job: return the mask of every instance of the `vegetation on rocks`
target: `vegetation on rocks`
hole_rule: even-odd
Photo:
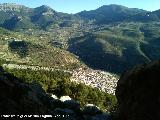
[[[38,82],[43,88],[46,92],[50,94],[54,94],[58,96],[58,97],[67,95],[74,99],[75,100],[79,101],[82,107],[86,104],[93,104],[99,107],[103,110],[106,111],[110,111],[112,108],[116,103],[116,98],[112,95],[106,94],[108,93],[103,92],[98,89],[87,86],[83,84],[78,84],[74,82],[71,82],[70,79],[71,75],[69,73],[65,73],[60,71],[51,71],[53,72],[45,71],[41,71],[23,70],[15,70],[17,69],[10,70],[8,69],[9,72],[13,74],[17,77],[24,80],[24,81],[28,83],[32,83],[34,81]]]
[[[81,108],[78,102],[72,99],[68,96],[63,96],[59,99],[56,98],[55,95],[50,95],[48,94],[44,91],[39,83],[34,81],[30,83],[26,82],[23,80],[14,76],[14,75],[7,72],[1,67],[0,68],[0,92],[1,96],[0,103],[0,114],[4,115],[8,114],[12,114],[16,115],[11,117],[16,118],[21,118],[25,117],[22,115],[27,115],[29,114],[31,118],[39,116],[43,118],[44,117],[50,118],[58,120],[59,119],[64,120],[68,119],[69,120],[78,120],[99,119],[97,118],[101,117],[104,119],[108,118],[109,116],[107,113],[103,112],[97,107],[94,105],[90,106],[86,104],[84,108]],[[48,115],[46,116],[40,116],[42,115]]]

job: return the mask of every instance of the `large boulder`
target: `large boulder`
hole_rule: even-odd
[[[68,96],[61,96],[60,99],[60,101],[64,102],[69,100],[73,100]]]
[[[122,75],[120,79],[117,84],[116,95],[116,96],[118,100],[118,112],[119,110],[118,116],[119,120],[160,120],[160,61],[157,61],[148,65],[144,65],[142,66],[136,67]]]
[[[45,96],[43,92],[39,93],[38,91],[37,93],[37,88],[42,91],[39,87],[32,87],[28,84],[24,82],[20,79],[11,74],[10,74],[5,71],[4,71],[2,67],[0,67],[0,114],[47,114],[49,109],[49,101],[50,101],[47,96]]]
[[[85,106],[83,110],[83,113],[86,114],[91,115],[95,115],[103,112],[96,106],[92,104],[88,104],[86,105]]]
[[[72,109],[77,112],[80,112],[80,103],[74,100],[68,96],[61,96],[60,99],[60,101],[64,103],[64,107],[71,109]]]
[[[55,95],[53,94],[52,94],[51,97],[56,100],[59,98]]]
[[[79,110],[80,112],[80,103],[74,100],[68,100],[63,102],[66,108],[73,109],[73,110],[78,112]]]

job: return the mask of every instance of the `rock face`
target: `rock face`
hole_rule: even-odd
[[[0,115],[4,115],[9,114],[13,115],[14,114],[18,114],[20,115],[25,114],[34,115],[32,114],[39,115],[51,115],[48,117],[52,117],[55,120],[107,120],[109,119],[109,115],[100,111],[98,108],[94,109],[92,109],[96,107],[92,106],[87,112],[87,109],[82,109],[79,103],[79,102],[73,100],[68,96],[62,96],[59,100],[54,94],[50,95],[46,93],[38,83],[34,82],[30,83],[26,83],[22,80],[16,77],[15,76],[4,71],[2,67],[0,67]]]
[[[50,97],[46,95],[43,89],[37,85],[38,84],[33,83],[30,85],[17,78],[12,75],[7,73],[1,68],[0,69],[0,114],[34,114],[38,113],[39,114],[43,114],[47,113],[50,108],[49,106],[50,102]]]
[[[122,75],[120,79],[117,84],[116,95],[116,96],[118,100],[119,108],[118,112],[119,111],[118,115],[119,119],[117,120],[160,120],[160,61],[155,61],[157,62],[151,63],[151,64],[133,68],[131,71],[129,71]]]

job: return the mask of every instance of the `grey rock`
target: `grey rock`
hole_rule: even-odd
[[[93,115],[102,113],[102,112],[98,107],[93,105],[94,104],[88,104],[84,107],[83,112],[84,114]]]

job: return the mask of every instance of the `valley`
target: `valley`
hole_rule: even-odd
[[[71,76],[70,78],[71,82],[81,83],[85,85],[90,86],[93,88],[97,88],[102,91],[107,93],[112,94],[114,95],[115,93],[116,84],[118,79],[118,76],[114,75],[113,74],[98,70],[94,70],[87,68],[79,68],[72,71],[61,69],[52,68],[48,67],[32,66],[23,65],[11,64],[4,64],[1,66],[5,69],[16,70],[23,70],[40,71],[47,71],[49,72],[60,71],[64,73],[71,74]]]
[[[54,94],[59,97],[64,96],[68,96],[80,102],[82,108],[87,104],[94,104],[102,109],[102,111],[109,112],[116,106],[115,90],[117,85],[117,81],[124,72],[130,70],[132,67],[147,64],[160,58],[160,10],[152,11],[152,12],[140,9],[127,7],[119,5],[105,5],[95,10],[88,11],[84,11],[74,14],[62,13],[54,10],[48,6],[44,5],[34,8],[30,8],[22,5],[3,3],[5,4],[0,4],[0,65],[3,69],[2,75],[8,74],[12,76],[13,75],[15,79],[21,79],[28,84],[29,84],[35,81],[42,87],[47,94]]]

